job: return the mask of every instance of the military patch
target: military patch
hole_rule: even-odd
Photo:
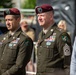
[[[46,43],[47,46],[51,45],[51,43],[52,42],[48,41]]]
[[[12,47],[12,43],[11,44],[10,42],[9,47]]]
[[[14,40],[10,43],[14,43],[12,44],[17,43],[18,43],[18,40]]]
[[[54,42],[56,37],[56,36],[53,35],[48,38],[44,40],[46,41],[49,41]]]
[[[10,14],[10,10],[8,9],[6,12],[5,10],[6,14]]]
[[[56,36],[56,33],[53,33],[53,36]]]
[[[29,45],[29,41],[25,41],[25,45],[28,46]]]
[[[62,36],[62,40],[66,42],[68,39],[68,37],[66,36]]]
[[[21,40],[19,39],[21,38],[17,38],[17,41]]]
[[[9,47],[11,47],[16,46],[18,42],[20,39],[21,38],[18,38],[14,40],[9,43]]]
[[[43,12],[42,8],[39,7],[38,10],[39,13],[42,13]]]
[[[71,53],[70,54],[70,49],[69,45],[65,44],[63,48],[64,54],[65,56],[69,56]]]

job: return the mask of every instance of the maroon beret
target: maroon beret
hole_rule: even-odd
[[[52,11],[53,11],[53,7],[49,4],[44,4],[40,6],[37,6],[35,9],[36,14],[45,12]]]
[[[11,8],[4,11],[4,17],[7,15],[20,15],[20,11],[16,8]]]

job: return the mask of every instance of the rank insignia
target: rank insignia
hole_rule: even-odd
[[[65,56],[69,56],[71,53],[70,52],[70,48],[68,44],[65,44],[63,48],[64,54]]]

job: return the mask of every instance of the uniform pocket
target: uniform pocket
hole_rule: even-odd
[[[49,42],[44,42],[46,43],[42,45],[43,49],[43,51],[45,51],[46,58],[51,58],[49,59],[53,58],[53,53],[54,47],[54,43],[47,41]]]
[[[53,48],[48,48],[47,54],[47,58],[53,58]]]
[[[15,63],[13,62],[16,60],[18,52],[17,53],[17,48],[8,48],[8,55],[7,53],[8,58],[9,62],[10,60],[9,64]]]
[[[16,45],[15,47],[13,46],[8,46],[7,53],[9,57],[16,57],[17,51],[18,50]]]

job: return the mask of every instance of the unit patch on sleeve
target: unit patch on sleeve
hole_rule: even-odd
[[[63,48],[64,54],[65,56],[69,56],[71,53],[70,54],[70,49],[69,45],[65,44]]]

